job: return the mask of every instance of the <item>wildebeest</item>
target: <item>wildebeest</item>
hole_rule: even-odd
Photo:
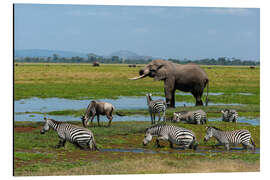
[[[128,67],[136,67],[136,64],[129,64]]]
[[[100,126],[99,121],[99,115],[106,115],[109,121],[108,126],[109,127],[113,118],[112,114],[115,109],[115,108],[111,103],[103,102],[98,102],[94,100],[93,100],[88,106],[84,115],[81,117],[83,126],[86,127],[87,124],[90,118],[91,118],[91,125],[93,122],[93,120],[95,116],[97,116],[98,126]],[[122,116],[124,116],[123,115],[117,112],[116,113],[117,115]]]
[[[92,66],[93,64],[94,68],[96,66],[100,66],[99,62],[95,62],[97,61],[93,62]]]

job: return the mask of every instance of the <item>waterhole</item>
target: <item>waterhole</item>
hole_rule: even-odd
[[[86,109],[89,104],[91,100],[92,99],[82,100],[77,100],[58,98],[38,98],[34,98],[24,99],[18,100],[14,102],[14,109],[15,113],[22,112],[46,112],[55,111],[68,110],[66,109],[73,110]],[[122,96],[117,99],[98,99],[98,101],[108,102],[113,104],[116,108],[117,109],[148,109],[146,99],[145,97],[124,97]],[[194,106],[194,103],[186,102],[180,102],[176,101],[176,107],[187,106]],[[243,104],[233,103],[229,104],[219,103],[213,103],[209,102],[209,105],[241,105]],[[162,97],[158,96],[154,96],[153,99],[165,99]]]
[[[113,122],[116,121],[122,121],[120,122],[127,121],[151,121],[149,115],[143,116],[145,115],[138,115],[124,116],[120,116],[114,115],[113,118]],[[14,119],[15,117],[15,121],[32,121],[36,122],[37,121],[43,121],[44,116],[41,114],[29,113],[31,114],[15,114]],[[61,121],[81,121],[80,117],[69,116],[59,115],[50,115],[49,117],[56,120]],[[260,118],[258,117],[254,118],[256,117],[251,118],[249,117],[239,117],[238,120],[238,122],[243,123],[247,123],[253,125],[260,125]],[[108,119],[104,116],[100,116],[100,122],[108,122]],[[219,118],[208,118],[208,121],[221,121],[221,117]],[[93,121],[94,123],[98,123],[97,122],[96,116]],[[158,120],[157,116],[156,118],[156,122]]]

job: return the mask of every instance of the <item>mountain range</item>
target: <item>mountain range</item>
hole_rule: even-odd
[[[54,53],[55,55],[56,53],[59,57],[63,57],[68,58],[79,56],[80,57],[87,58],[87,54],[89,53],[81,53],[69,51],[50,50],[44,49],[20,49],[14,51],[14,55],[16,58],[31,57],[52,57]],[[121,50],[110,53],[109,55],[97,55],[93,53],[90,54],[94,55],[99,56],[107,58],[110,58],[114,56],[119,56],[117,57],[124,59],[139,60],[143,59],[142,60],[154,59],[154,58],[150,56],[146,56],[138,55],[138,54],[131,51],[125,50]]]

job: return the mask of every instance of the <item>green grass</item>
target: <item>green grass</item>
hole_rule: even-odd
[[[143,148],[160,152],[168,151],[172,154],[166,154],[162,153],[158,154],[107,152],[108,153],[83,151],[75,147],[73,144],[67,143],[64,148],[56,149],[55,146],[58,142],[58,137],[55,131],[51,130],[43,135],[39,131],[43,123],[41,122],[15,122],[15,128],[33,128],[29,131],[15,131],[14,136],[14,151],[15,175],[45,175],[48,173],[56,174],[61,171],[62,175],[81,174],[112,174],[124,172],[126,166],[131,166],[131,162],[135,162],[140,159],[150,159],[146,163],[150,163],[162,157],[156,164],[160,167],[161,163],[167,167],[176,166],[175,172],[183,172],[183,164],[178,162],[184,162],[186,163],[191,161],[215,164],[220,167],[222,161],[228,161],[231,163],[241,161],[241,167],[251,164],[256,168],[259,161],[260,155],[246,151],[240,152],[219,152],[215,153],[209,152],[204,155],[202,155],[192,150],[174,150],[169,148],[168,142],[160,142],[164,147],[159,149],[155,147],[154,140],[145,147],[142,146],[142,141],[144,137],[144,131],[149,126],[149,122],[132,122],[114,122],[110,128],[104,126],[100,127],[90,127],[95,136],[97,144],[100,149],[107,148],[134,149]],[[247,129],[251,132],[257,147],[260,147],[260,127],[241,123],[209,122],[208,125],[219,127],[224,130],[241,129]],[[196,135],[199,144],[199,148],[205,148],[209,149],[216,143],[214,137],[206,143],[202,140],[205,134],[205,125],[194,125],[178,123],[173,125],[175,125],[187,128],[193,131]],[[129,173],[152,173],[157,171],[149,170],[143,170],[139,169],[136,171],[129,171]],[[118,164],[119,168],[113,169],[109,168],[109,164]],[[86,172],[80,172],[86,168],[93,169]],[[69,123],[80,125],[80,122],[71,122]],[[167,169],[163,167],[164,172],[172,172]],[[187,168],[188,173],[193,168]],[[102,167],[108,167],[107,171]],[[198,168],[197,172],[200,172],[201,168]]]
[[[102,98],[116,98],[119,96],[144,96],[146,92],[158,93],[158,95],[164,95],[163,86],[163,81],[155,81],[151,78],[145,78],[141,80],[133,81],[127,79],[138,75],[138,72],[141,67],[132,68],[128,68],[127,65],[103,65],[99,67],[93,67],[89,64],[26,64],[24,63],[14,67],[15,77],[14,96],[16,100],[24,98],[37,97],[43,98],[54,97],[76,99],[80,99],[89,98],[93,99]],[[244,66],[229,67],[225,66],[212,66],[212,69],[208,69],[206,66],[202,66],[208,74],[210,82],[210,92],[223,92],[225,95],[215,96],[209,96],[210,102],[234,103],[247,104],[259,104],[260,94],[260,67],[252,70]],[[191,96],[186,96],[176,95],[176,99],[181,101],[194,102],[194,98]],[[238,94],[236,93],[251,93],[254,95],[248,96]]]
[[[39,159],[49,159],[54,158],[54,155],[49,153],[38,153],[22,152],[15,152],[14,154],[14,158],[16,158],[23,161],[27,161]]]
[[[160,142],[166,147],[157,149],[153,141],[145,147],[141,146],[145,129],[150,126],[150,122],[117,122],[115,117],[110,128],[105,127],[108,122],[102,122],[102,127],[88,127],[94,133],[98,148],[121,148],[125,149],[142,148],[159,152],[171,152],[171,154],[157,153],[159,154],[137,153],[102,152],[93,152],[83,151],[68,142],[64,148],[56,149],[55,146],[59,140],[57,134],[52,130],[43,135],[39,134],[43,122],[14,122],[14,176],[39,175],[66,175],[109,174],[168,173],[191,172],[217,172],[250,171],[259,171],[260,154],[255,154],[247,151],[233,152],[206,152],[205,156],[191,150],[180,151],[170,149],[167,142]],[[20,63],[14,67],[14,96],[15,100],[34,97],[45,98],[52,97],[78,99],[116,98],[120,96],[145,96],[145,92],[150,92],[157,96],[164,96],[163,83],[149,78],[133,81],[127,79],[136,76],[141,67],[129,68],[125,65],[102,65],[98,67],[93,67],[88,64],[34,64]],[[210,102],[215,103],[236,103],[244,105],[226,106],[218,106],[198,107],[207,112],[207,117],[221,117],[220,109],[230,108],[237,109],[239,116],[252,117],[260,117],[260,68],[253,69],[243,66],[232,67],[224,66],[214,66],[210,69],[206,66],[202,66],[206,71],[210,80],[210,87],[209,92],[221,92],[225,94],[218,96],[209,96]],[[207,122],[211,126],[215,126],[224,130],[241,129],[248,129],[251,133],[257,147],[260,147],[260,126],[253,126],[243,123],[228,123],[220,122]],[[205,125],[194,125],[179,123],[175,125],[192,130],[196,135],[200,148],[210,149],[217,142],[212,138],[206,144],[203,140],[205,133]],[[84,113],[85,109],[79,110],[67,110],[47,112],[48,115],[71,115],[77,117]],[[149,116],[147,109],[125,110],[118,109],[119,112],[128,115],[139,114]],[[196,107],[178,107],[174,109],[168,109],[166,113],[169,117],[176,111],[199,109]],[[192,96],[176,95],[176,100],[195,103]],[[249,97],[238,93],[253,93]],[[81,126],[81,122],[69,122]],[[27,112],[31,113],[42,113],[40,112]],[[97,126],[96,120],[93,123]]]

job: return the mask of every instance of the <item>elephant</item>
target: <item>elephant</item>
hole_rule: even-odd
[[[178,64],[165,60],[158,59],[152,61],[139,71],[139,76],[132,78],[128,78],[131,80],[135,80],[144,78],[148,76],[156,80],[160,80],[164,81],[164,90],[166,99],[167,107],[171,108],[175,108],[175,91],[178,90],[186,92],[190,92],[194,97],[196,101],[196,106],[203,106],[203,103],[201,99],[203,94],[204,88],[207,87],[207,93],[205,103],[206,107],[208,103],[208,92],[209,82],[208,77],[205,71],[197,65],[191,63],[182,65]]]

